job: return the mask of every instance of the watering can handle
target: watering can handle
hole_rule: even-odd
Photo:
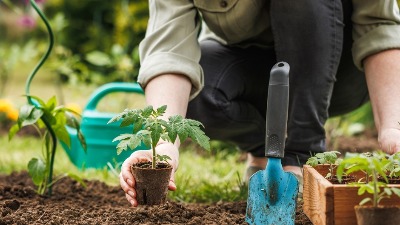
[[[127,92],[144,94],[143,90],[138,83],[134,83],[116,82],[112,82],[114,83],[109,83],[104,85],[100,87],[91,95],[87,104],[85,110],[95,110],[99,101],[108,94],[114,92]]]
[[[287,121],[288,114],[289,92],[289,75],[290,67],[288,63],[284,62],[277,62],[271,70],[268,91],[267,109],[266,122],[266,143],[265,156],[269,157],[278,158],[284,158],[284,150],[286,137]]]

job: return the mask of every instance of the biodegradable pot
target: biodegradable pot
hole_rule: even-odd
[[[380,206],[376,207],[370,206],[360,206],[358,205],[354,207],[355,209],[357,221],[357,225],[398,225],[400,220],[400,206]]]
[[[132,165],[131,168],[132,175],[134,176],[136,184],[136,191],[137,195],[136,198],[139,205],[155,205],[162,204],[166,201],[166,197],[168,192],[168,186],[172,170],[172,166],[166,163],[157,163],[156,169],[151,169],[151,162],[144,163],[140,163]]]

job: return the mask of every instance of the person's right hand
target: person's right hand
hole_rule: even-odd
[[[131,165],[140,162],[144,162],[151,161],[152,155],[151,150],[138,150],[131,154],[131,156],[124,161],[121,168],[121,172],[119,176],[120,180],[120,187],[124,190],[126,198],[132,206],[137,207],[138,203],[136,199],[135,180],[131,172]],[[171,175],[169,184],[168,189],[172,191],[176,190],[176,186],[174,180],[175,172],[178,166],[179,152],[176,146],[171,143],[166,142],[159,144],[156,148],[157,154],[163,155],[167,155],[172,159],[169,162],[173,168]]]
[[[382,150],[389,154],[393,154],[399,152],[400,152],[400,131],[397,127],[393,127],[391,128],[383,129],[379,132],[378,139],[379,144]]]

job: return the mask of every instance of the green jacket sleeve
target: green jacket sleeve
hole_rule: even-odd
[[[400,20],[399,7],[396,0],[353,0],[353,5],[354,9],[352,18],[353,24],[353,37],[354,41],[352,50],[353,54],[353,58],[356,65],[360,70],[363,70],[363,60],[370,55],[389,49],[400,48]]]
[[[159,75],[170,73],[177,74],[181,74],[186,76],[192,81],[191,100],[195,97],[201,89],[203,85],[203,72],[199,63],[201,54],[199,44],[197,39],[201,23],[198,13],[191,0],[149,0],[149,20],[145,38],[141,42],[139,48],[139,53],[141,61],[141,67],[139,73],[138,81],[141,85],[144,88],[151,79]]]

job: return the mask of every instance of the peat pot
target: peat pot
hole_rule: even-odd
[[[355,209],[357,221],[357,225],[398,225],[400,222],[400,206],[380,206],[376,207],[370,206],[359,206],[359,205],[354,207]]]
[[[166,201],[166,197],[168,192],[168,186],[172,170],[172,166],[166,163],[158,163],[155,169],[151,169],[151,162],[144,163],[139,163],[132,165],[131,170],[132,174],[135,179],[136,185],[137,200],[139,205],[157,205],[162,204]]]

